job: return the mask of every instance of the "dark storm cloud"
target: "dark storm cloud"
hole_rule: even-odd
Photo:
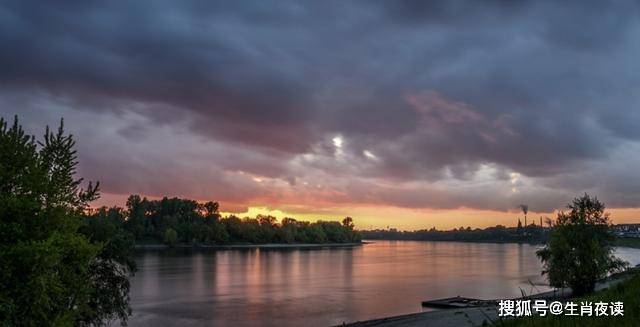
[[[160,1],[116,2],[69,1],[49,2],[14,1],[0,4],[0,83],[5,104],[16,94],[45,94],[44,99],[80,112],[126,119],[132,114],[144,117],[141,121],[118,125],[117,138],[140,144],[159,137],[156,129],[164,126],[180,129],[205,153],[210,141],[220,148],[215,159],[207,157],[191,167],[217,167],[210,175],[235,170],[285,181],[294,188],[307,172],[295,159],[309,153],[306,168],[347,178],[373,178],[402,183],[413,181],[472,180],[483,164],[497,165],[496,181],[508,180],[508,171],[515,171],[546,185],[543,179],[570,174],[587,162],[607,162],[619,145],[640,139],[638,110],[640,82],[640,29],[637,2],[623,1],[608,5],[587,2],[435,1],[272,2]],[[440,201],[424,201],[424,206],[462,206],[506,208],[470,191],[424,191],[409,188],[381,191],[379,200],[398,205],[420,206],[420,193]],[[104,138],[100,154],[89,154],[97,165],[120,151],[121,144]],[[343,155],[353,161],[336,161],[330,139],[338,134],[344,139]],[[566,185],[556,187],[569,193],[594,187],[593,183],[579,186],[566,177]],[[175,168],[175,164],[158,162],[144,180]],[[111,178],[118,192],[125,192],[135,178],[117,179],[115,172]],[[145,170],[141,165],[125,158],[118,165]],[[625,183],[625,189],[640,190],[640,185]],[[635,205],[639,199],[630,198],[620,205]],[[0,113],[13,114],[15,109],[2,107]],[[148,189],[171,189],[155,183]],[[352,195],[364,202],[371,197]],[[552,206],[546,197],[541,206]]]

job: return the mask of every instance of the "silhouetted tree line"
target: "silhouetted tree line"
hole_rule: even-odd
[[[540,243],[545,242],[548,235],[548,228],[544,228],[538,225],[531,225],[521,227],[507,227],[500,225],[483,229],[467,227],[454,228],[453,230],[442,231],[432,228],[428,230],[406,231],[399,231],[394,229],[361,231],[363,238],[368,239],[407,240],[436,241],[456,241],[479,242],[517,242]]]
[[[339,243],[360,242],[361,234],[355,230],[352,218],[346,217],[341,222],[331,221],[318,221],[313,223],[305,221],[298,221],[292,218],[284,218],[279,223],[275,217],[267,215],[259,215],[254,218],[240,218],[233,215],[222,217],[217,202],[200,203],[194,200],[166,197],[160,200],[149,200],[136,195],[131,195],[126,202],[126,208],[116,207],[103,207],[93,211],[87,215],[87,220],[96,224],[110,224],[129,232],[135,239],[137,243],[164,243],[170,245],[178,244],[205,245],[239,243]]]

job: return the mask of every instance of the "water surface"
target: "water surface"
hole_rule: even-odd
[[[460,295],[487,299],[517,296],[523,291],[527,293],[548,290],[544,278],[540,276],[541,265],[535,255],[536,246],[521,244],[391,241],[373,241],[373,243],[353,248],[295,249],[207,250],[143,251],[138,253],[139,272],[132,278],[131,299],[134,314],[130,321],[130,326],[325,326],[395,315],[420,312],[422,300]],[[640,263],[640,249],[619,248],[617,254],[634,265]]]

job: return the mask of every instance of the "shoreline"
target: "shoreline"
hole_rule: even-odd
[[[312,248],[312,249],[325,248],[355,247],[367,244],[367,242],[358,242],[356,243],[290,243],[284,244],[276,243],[254,244],[239,244],[217,245],[188,245],[182,244],[173,246],[173,247],[163,244],[137,244],[134,246],[135,250],[155,250],[178,249],[207,249],[218,250],[241,249],[289,249]]]

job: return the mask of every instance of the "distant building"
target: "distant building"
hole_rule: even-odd
[[[616,235],[620,237],[639,237],[640,239],[640,224],[618,224],[613,226],[613,229]]]

